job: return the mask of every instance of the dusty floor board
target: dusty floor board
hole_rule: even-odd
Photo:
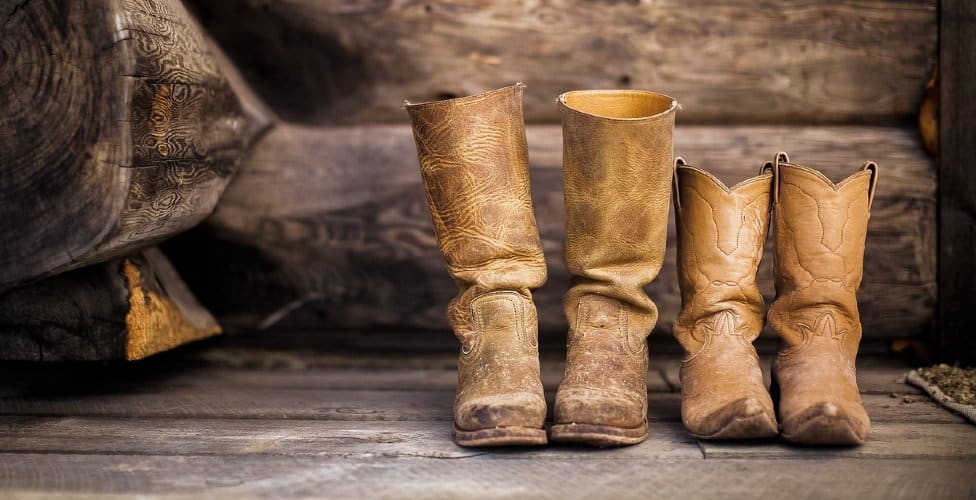
[[[221,390],[205,387],[147,388],[116,393],[102,393],[96,388],[87,393],[40,393],[0,398],[0,415],[201,418],[313,419],[326,420],[383,421],[450,421],[454,392],[447,390],[394,391],[229,387]],[[866,394],[863,399],[869,414],[874,421],[930,423],[962,423],[962,418],[948,412],[929,400],[927,396],[913,395],[895,396]],[[673,393],[650,393],[648,415],[650,421],[680,421],[680,395]],[[548,391],[547,396],[551,408],[553,393]]]
[[[29,452],[150,455],[252,455],[339,456],[349,458],[380,456],[390,458],[403,457],[457,458],[493,453],[499,458],[592,456],[589,449],[565,447],[493,451],[460,448],[450,441],[450,422],[375,422],[300,420],[106,418],[90,417],[17,417],[0,417],[0,452]],[[601,459],[701,458],[716,459],[739,458],[886,458],[976,459],[976,427],[965,424],[931,424],[875,422],[868,444],[855,448],[815,448],[791,446],[779,440],[748,442],[699,442],[689,436],[678,422],[656,422],[651,425],[649,439],[641,445],[614,450],[600,455]]]
[[[492,455],[455,459],[412,458],[351,460],[338,457],[165,457],[120,455],[0,454],[0,485],[9,490],[71,491],[97,493],[182,494],[216,498],[262,496],[284,497],[395,498],[529,498],[687,498],[787,498],[796,499],[857,498],[916,499],[923,498],[971,498],[976,491],[972,474],[976,461],[884,460],[880,461],[751,459],[747,460],[584,460],[568,458],[498,460]],[[594,458],[606,454],[594,451]]]
[[[27,453],[33,452],[142,455],[258,455],[331,456],[359,459],[373,457],[397,458],[402,457],[459,458],[490,454],[499,459],[535,457],[593,457],[592,449],[564,446],[539,448],[491,450],[462,448],[451,442],[451,424],[447,422],[374,422],[295,420],[133,419],[77,417],[0,417],[0,453],[16,452]],[[638,446],[617,449],[598,454],[603,459],[703,458],[701,449],[677,421],[654,424],[649,440]]]
[[[349,353],[308,350],[235,349],[232,342],[204,343],[131,365],[50,365],[0,364],[0,496],[12,498],[64,497],[97,498],[138,494],[165,498],[286,497],[475,497],[644,498],[648,497],[931,498],[967,498],[976,494],[970,470],[976,467],[976,429],[898,381],[905,367],[896,361],[862,358],[858,377],[875,430],[866,446],[853,449],[813,449],[792,447],[778,440],[730,444],[700,443],[687,435],[680,423],[680,396],[664,375],[676,377],[677,358],[658,356],[650,373],[650,439],[642,445],[609,451],[557,446],[522,450],[467,450],[449,441],[455,372],[455,353]],[[543,366],[550,404],[563,367],[559,357],[546,357]]]
[[[966,424],[875,423],[868,440],[863,446],[852,448],[824,448],[791,446],[779,441],[761,445],[746,445],[739,443],[705,442],[700,443],[707,459],[748,458],[818,458],[843,459],[847,458],[870,459],[924,458],[953,460],[964,459],[976,459],[976,427]]]

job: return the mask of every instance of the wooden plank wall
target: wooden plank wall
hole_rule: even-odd
[[[191,237],[206,238],[205,232],[219,234],[221,246],[198,240],[170,252],[192,289],[229,328],[272,327],[305,329],[325,325],[335,328],[399,328],[446,329],[445,307],[455,292],[436,245],[416,165],[412,135],[408,125],[381,125],[357,127],[278,127],[260,141],[206,226]],[[862,298],[866,336],[913,336],[928,327],[934,304],[935,181],[930,162],[911,131],[881,127],[844,127],[843,136],[831,128],[767,126],[738,127],[684,126],[676,134],[676,151],[730,182],[758,172],[759,164],[786,143],[795,160],[820,166],[835,179],[853,172],[867,155],[887,166],[874,206]],[[565,233],[562,192],[560,127],[554,125],[528,127],[534,201],[549,270],[549,283],[535,294],[543,329],[555,331],[566,328],[560,304],[569,279],[561,258]],[[680,305],[675,273],[673,227],[664,269],[648,290],[661,309],[660,329],[668,331]],[[759,276],[768,298],[772,292],[771,255],[767,254]]]
[[[922,149],[913,122],[937,54],[937,6],[935,0],[855,0],[824,3],[796,0],[731,4],[717,0],[589,3],[561,1],[516,4],[495,1],[451,2],[280,2],[195,0],[195,11],[256,91],[282,119],[251,150],[212,218],[201,228],[164,247],[196,293],[230,329],[412,328],[446,330],[444,308],[454,289],[436,251],[402,102],[469,94],[520,80],[528,82],[525,102],[535,203],[549,263],[550,283],[538,293],[542,329],[559,333],[565,326],[559,303],[568,278],[561,262],[563,226],[557,93],[572,88],[635,87],[670,92],[683,104],[676,133],[676,152],[732,182],[749,176],[778,150],[789,150],[796,161],[818,167],[839,179],[869,158],[881,162],[882,177],[870,229],[862,303],[866,335],[881,338],[913,336],[931,328],[935,304],[935,169]],[[661,275],[649,290],[663,310],[659,327],[666,331],[679,306],[671,251]],[[761,275],[767,295],[772,292],[767,258]]]
[[[916,114],[925,81],[933,66],[937,41],[936,0],[840,0],[820,3],[807,0],[763,0],[732,2],[717,0],[598,1],[556,0],[539,2],[471,1],[383,1],[327,2],[308,0],[223,2],[218,0],[194,0],[203,22],[241,67],[263,97],[286,119],[310,123],[353,123],[404,122],[402,102],[467,95],[516,81],[526,81],[525,111],[528,122],[558,123],[558,109],[551,103],[558,93],[571,89],[632,87],[654,89],[675,95],[684,106],[680,123],[888,123],[907,120]]]

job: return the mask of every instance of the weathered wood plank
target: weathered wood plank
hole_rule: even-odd
[[[0,3],[0,61],[0,169],[3,179],[0,190],[0,289],[128,254],[195,225],[211,212],[252,137],[268,125],[269,118],[242,107],[215,63],[199,28],[180,1],[90,0],[67,2],[40,1]]]
[[[109,366],[72,365],[0,364],[0,394],[12,395],[49,392],[68,393],[75,391],[86,392],[97,386],[101,392],[131,392],[150,385],[157,390],[175,387],[192,387],[213,390],[242,387],[270,389],[409,390],[455,390],[457,382],[457,354],[447,352],[419,355],[384,356],[366,353],[346,353],[342,354],[245,349],[194,348],[149,359],[141,363]],[[562,378],[565,364],[562,358],[544,357],[542,361],[542,380],[547,389],[554,391]],[[671,388],[653,362],[647,376],[648,392],[670,392]]]
[[[457,447],[450,439],[450,427],[438,422],[373,422],[294,420],[244,420],[59,417],[13,417],[0,417],[0,453],[109,453],[139,455],[240,455],[257,454],[303,456],[340,456],[348,458],[363,458],[372,456],[397,457],[459,458],[483,454],[485,450],[474,450]],[[966,424],[876,423],[866,445],[855,448],[816,448],[791,446],[777,440],[746,443],[703,441],[699,443],[688,435],[679,422],[661,422],[654,425],[649,440],[640,446],[625,449],[603,459],[698,458],[703,450],[706,458],[808,458],[828,456],[835,458],[906,458],[975,459],[976,451],[970,444],[976,441],[976,428]],[[527,449],[517,457],[564,457],[577,452],[581,457],[590,454],[580,449]],[[501,454],[500,459],[512,457]]]
[[[499,452],[458,459],[403,458],[395,459],[349,460],[339,457],[238,456],[162,457],[122,455],[0,454],[0,487],[19,492],[130,494],[218,498],[266,497],[411,498],[496,498],[503,497],[568,498],[685,498],[691,491],[696,498],[857,498],[870,499],[969,498],[976,489],[971,473],[976,461],[890,460],[869,461],[756,459],[752,460],[581,460],[577,457],[497,460]],[[601,458],[614,455],[622,450],[590,451],[590,455]]]
[[[976,337],[971,332],[976,321],[976,296],[972,293],[976,270],[976,179],[973,175],[976,159],[976,130],[972,122],[976,109],[976,3],[962,0],[943,0],[941,4],[940,105],[940,132],[941,155],[938,172],[939,189],[939,260],[938,355],[945,360],[976,364]]]
[[[810,459],[829,456],[832,461],[846,458],[873,459],[925,458],[955,460],[976,458],[976,426],[964,424],[877,423],[872,426],[869,438],[863,446],[851,448],[823,448],[790,446],[781,442],[775,442],[764,445],[706,441],[700,443],[707,459],[750,458],[799,458]]]
[[[462,458],[485,454],[485,450],[464,449],[452,443],[449,426],[434,422],[364,422],[297,420],[242,420],[61,417],[18,417],[0,417],[0,453],[66,453],[148,455],[162,456],[171,455],[247,455],[334,456],[356,459],[378,456],[389,458],[409,457]],[[754,442],[700,442],[690,437],[679,422],[663,422],[654,424],[648,442],[600,458],[607,460],[700,458],[703,451],[705,459],[750,458],[804,458],[829,457],[833,459],[868,458],[903,459],[927,458],[946,459],[976,459],[976,450],[971,445],[976,439],[976,427],[966,424],[879,423],[874,425],[868,442],[857,448],[817,448],[792,446],[777,440]],[[524,450],[516,455],[500,454],[495,459],[521,458],[567,458],[573,454],[583,458],[593,454],[584,448],[550,447]]]
[[[209,389],[248,387],[267,389],[326,389],[349,390],[359,389],[391,391],[398,390],[455,390],[457,383],[457,373],[454,362],[447,366],[386,368],[380,367],[321,367],[312,369],[285,367],[265,370],[183,366],[165,367],[155,370],[147,368],[136,371],[117,371],[113,374],[93,374],[88,369],[0,370],[0,374],[15,377],[30,377],[30,387],[37,388],[45,385],[67,391],[74,389],[84,390],[94,378],[100,381],[104,389],[116,391],[134,389],[143,384],[150,384],[154,387],[205,387]],[[548,390],[555,390],[563,376],[564,362],[543,362],[542,380]],[[648,372],[648,392],[671,392],[660,371],[653,369]],[[0,393],[12,394],[22,392],[17,384],[0,384]],[[303,363],[292,356],[278,356],[268,361],[275,363]]]
[[[445,271],[435,243],[416,163],[412,133],[406,125],[322,128],[282,126],[261,138],[205,228],[164,247],[206,305],[231,329],[270,328],[313,331],[330,328],[416,328],[446,330],[445,306],[457,290]],[[750,176],[777,150],[788,150],[796,161],[823,169],[835,179],[847,175],[868,158],[880,162],[882,174],[869,231],[861,307],[866,337],[910,337],[930,328],[935,302],[935,175],[931,160],[925,154],[913,129],[876,127],[720,127],[678,126],[675,152],[733,182]],[[535,294],[543,331],[565,332],[561,301],[569,279],[562,261],[564,233],[560,129],[556,126],[528,127],[534,203],[549,267],[549,282]],[[663,270],[648,290],[660,308],[659,331],[668,332],[680,305],[674,266],[673,230]],[[760,284],[769,299],[773,291],[770,254],[760,270]]]
[[[314,388],[347,389],[351,388],[396,390],[401,389],[433,390],[454,389],[457,383],[457,357],[453,352],[421,356],[411,355],[407,358],[375,357],[357,355],[353,360],[348,357],[304,352],[275,352],[245,349],[238,350],[214,349],[200,354],[208,364],[207,370],[194,378],[202,382],[259,387]],[[548,390],[555,390],[562,379],[565,367],[565,360],[544,356],[541,363],[542,382]],[[647,375],[648,392],[671,392],[671,387],[653,361]],[[226,368],[244,368],[233,371]]]
[[[531,122],[558,122],[558,109],[551,101],[558,93],[576,88],[649,88],[675,95],[685,108],[681,121],[707,123],[831,122],[835,123],[908,121],[915,115],[928,76],[936,60],[937,32],[937,0],[847,0],[824,3],[805,0],[736,2],[716,0],[658,0],[651,2],[611,1],[595,6],[576,0],[518,3],[493,1],[455,2],[322,2],[306,0],[228,2],[195,0],[203,21],[265,97],[284,118],[307,122],[353,123],[406,122],[400,104],[405,97],[415,100],[473,94],[517,80],[527,81],[526,116]]]
[[[221,329],[210,313],[200,305],[162,253],[157,248],[150,248],[125,258],[75,270],[34,283],[0,293],[0,360],[50,361],[135,360],[196,340],[217,334]]]
[[[283,420],[147,419],[0,417],[0,453],[65,453],[151,455],[262,455],[331,456],[358,459],[380,456],[386,458],[415,457],[442,458],[462,458],[484,454],[485,450],[466,449],[455,445],[451,439],[451,427],[438,422],[378,422]],[[702,453],[696,441],[687,434],[679,423],[662,423],[654,428],[648,441],[640,446],[625,449],[604,458],[613,460],[669,458],[676,459],[702,458]],[[535,457],[543,458],[593,455],[585,448],[550,448],[528,448],[516,455],[499,454],[498,459]]]
[[[134,388],[111,391],[110,386],[101,388],[95,385],[86,393],[76,390],[65,392],[55,388],[39,389],[7,395],[0,399],[0,415],[196,418],[305,419],[348,421],[430,421],[451,422],[454,390],[372,390],[300,389],[245,387],[226,387],[216,392],[213,386],[185,387]],[[907,395],[863,395],[863,400],[869,414],[876,422],[929,423],[963,423],[962,418],[936,405],[925,396]],[[680,395],[673,393],[650,393],[648,417],[651,422],[680,420]],[[550,390],[546,395],[551,407],[554,395]]]

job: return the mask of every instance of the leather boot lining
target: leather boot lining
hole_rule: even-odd
[[[653,92],[633,90],[596,90],[592,91],[578,91],[568,92],[560,96],[560,101],[568,107],[576,111],[595,116],[612,119],[643,119],[666,113],[677,107],[676,101],[671,97]]]

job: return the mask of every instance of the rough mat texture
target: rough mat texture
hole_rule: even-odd
[[[907,382],[922,389],[940,404],[963,416],[971,422],[976,425],[976,403],[973,399],[972,389],[976,378],[972,369],[967,370],[942,364],[934,367],[913,370],[906,375]]]

